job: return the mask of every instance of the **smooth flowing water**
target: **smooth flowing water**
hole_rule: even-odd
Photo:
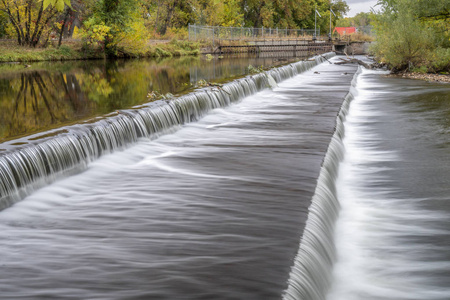
[[[201,79],[210,82],[220,82],[236,76],[248,74],[248,65],[270,67],[298,60],[298,58],[262,58],[254,56],[238,56],[234,57],[215,58],[210,60],[200,57],[188,57],[164,59],[143,59],[137,60],[48,62],[32,63],[30,67],[20,64],[0,64],[0,142],[73,123],[152,101],[151,95],[164,95],[168,93],[179,95],[193,89]]]
[[[165,135],[153,140],[141,138],[129,149],[114,152],[88,164],[84,172],[55,182],[39,190],[0,213],[0,244],[2,271],[0,275],[0,292],[5,299],[279,299],[286,286],[322,161],[335,125],[335,117],[350,85],[356,66],[336,66],[326,63],[282,82],[280,75],[292,73],[295,68],[289,67],[283,72],[272,74],[280,83],[274,90],[266,89],[227,107],[218,107],[195,122],[167,127]],[[209,92],[211,104],[241,92],[231,89],[240,86],[251,92],[251,84],[257,84],[262,77],[254,77],[223,88],[230,93]],[[35,148],[41,153],[64,151],[54,143],[45,148]],[[126,114],[120,115],[113,121],[125,125]],[[40,158],[41,154],[29,151],[29,159]],[[110,130],[100,124],[94,133]],[[189,107],[189,97],[178,103]],[[113,127],[118,140],[121,127]],[[70,161],[72,152],[63,158]],[[64,136],[49,139],[60,141]],[[202,94],[195,101],[203,101]]]
[[[333,65],[325,62],[313,68],[317,62],[301,63],[271,72],[270,76],[257,75],[228,84],[221,89],[203,91],[167,104],[163,102],[136,110],[123,110],[120,114],[95,123],[67,127],[65,132],[39,140],[0,158],[2,207],[9,207],[0,212],[0,249],[1,253],[0,294],[4,299],[197,299],[382,300],[449,299],[450,265],[449,182],[450,174],[449,147],[450,88],[446,85],[384,77],[384,72],[361,70],[355,65]]]
[[[340,169],[336,185],[341,209],[335,234],[337,261],[333,276],[333,284],[327,300],[417,300],[421,299],[436,300],[450,299],[450,124],[450,85],[435,84],[418,81],[383,77],[380,72],[364,71],[358,79],[358,93],[350,107],[344,127],[346,133],[343,143],[346,153]]]
[[[326,155],[309,212],[308,219],[284,299],[333,300],[408,300],[429,299],[442,300],[450,298],[450,242],[450,223],[448,217],[450,210],[450,170],[449,147],[450,86],[441,84],[386,77],[386,72],[361,69],[339,114],[335,133]]]

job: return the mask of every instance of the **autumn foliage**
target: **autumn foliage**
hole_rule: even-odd
[[[333,24],[349,10],[345,1],[341,0],[193,0],[186,1],[182,0],[0,0],[0,33],[16,39],[19,45],[32,47],[41,46],[46,47],[49,43],[61,45],[63,37],[70,37],[74,34],[83,40],[85,51],[101,52],[108,56],[137,56],[146,52],[147,40],[157,38],[168,39],[177,38],[186,39],[188,34],[187,28],[189,24],[196,24],[233,27],[266,27],[288,29],[314,28],[314,12],[316,8],[323,16],[316,24],[324,32],[328,32],[330,7],[338,17],[333,17]]]
[[[446,73],[450,72],[450,0],[398,0],[394,2],[386,0],[379,0],[383,12],[377,15],[376,24],[377,41],[373,49],[379,60],[387,64],[395,71],[401,71],[406,70],[424,72],[442,72]]]

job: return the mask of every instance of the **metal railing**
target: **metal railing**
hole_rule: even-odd
[[[319,37],[320,35],[320,30],[318,27],[316,31],[313,29],[293,29],[267,28],[263,27],[259,28],[241,27],[222,27],[218,26],[194,25],[189,24],[189,40],[196,41],[200,40],[205,41],[210,41],[214,42],[220,40],[245,40],[268,39],[282,39],[284,38],[309,39],[314,36]]]

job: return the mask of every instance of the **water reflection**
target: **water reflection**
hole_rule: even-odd
[[[245,75],[248,65],[258,66],[262,65],[267,67],[289,62],[295,59],[287,59],[247,57],[232,57],[209,60],[193,57],[184,57],[159,60],[82,61],[70,62],[52,62],[34,63],[29,67],[18,64],[8,64],[0,65],[0,142],[65,125],[148,102],[147,95],[153,91],[163,94],[170,92],[175,95],[190,91],[198,80],[221,81],[231,77]]]

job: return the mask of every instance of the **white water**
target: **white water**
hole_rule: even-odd
[[[0,209],[8,207],[21,199],[36,189],[57,179],[80,171],[86,168],[87,164],[101,156],[126,147],[137,142],[138,138],[156,138],[175,126],[195,121],[213,109],[227,106],[270,86],[275,87],[277,82],[290,78],[309,69],[329,57],[335,56],[333,52],[308,61],[302,61],[229,82],[220,88],[207,88],[181,97],[167,103],[163,100],[148,103],[135,109],[122,111],[117,114],[97,121],[66,127],[57,134],[50,132],[27,137],[20,141],[20,146],[16,147],[18,140],[1,145],[10,151],[0,154]]]
[[[436,126],[437,115],[443,113],[445,106],[436,111],[419,110],[419,101],[430,102],[438,98],[445,103],[445,99],[450,100],[450,90],[444,86],[434,86],[418,81],[383,79],[380,72],[365,70],[358,80],[358,93],[351,105],[344,125],[346,133],[343,143],[346,151],[344,159],[340,166],[338,179],[336,183],[338,198],[341,208],[335,231],[335,243],[337,250],[337,261],[333,273],[333,284],[327,300],[450,300],[450,266],[449,187],[450,164],[448,158],[448,137],[442,136],[442,126]]]
[[[230,106],[212,110],[197,122],[171,126],[171,133],[152,140],[141,138],[130,148],[102,156],[89,164],[84,172],[55,182],[34,192],[23,200],[0,212],[0,265],[0,292],[5,299],[206,299],[279,299],[286,284],[299,241],[309,205],[324,154],[330,141],[337,111],[350,86],[351,77],[340,73],[356,71],[356,66],[337,66],[326,63],[281,83],[273,90],[267,89]]]

